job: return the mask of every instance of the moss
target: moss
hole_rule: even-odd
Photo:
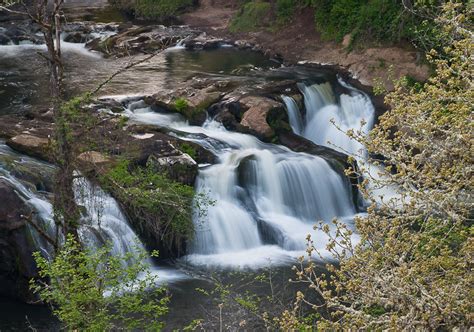
[[[265,20],[263,18],[268,17],[271,12],[271,4],[267,2],[257,1],[253,1],[244,5],[240,11],[237,15],[232,21],[229,28],[231,32],[246,31],[251,31],[263,26]]]
[[[193,0],[138,0],[134,1],[126,0],[111,0],[112,4],[117,8],[124,11],[129,12],[134,12],[137,17],[148,19],[159,19],[168,17],[176,15],[188,7],[193,6]]]
[[[187,111],[189,107],[187,100],[183,98],[178,98],[175,102],[175,108],[179,113],[183,113]]]
[[[196,159],[197,155],[197,152],[195,148],[194,147],[187,143],[181,143],[179,147],[180,150],[184,153],[188,154],[191,158]]]
[[[174,104],[174,109],[188,120],[191,125],[202,125],[207,117],[206,109],[202,107],[191,107],[185,98],[178,98]]]
[[[148,239],[148,243],[156,243],[159,238],[164,242],[156,246],[161,245],[170,252],[181,252],[185,243],[192,238],[194,231],[192,216],[194,189],[189,186],[170,180],[166,175],[158,173],[148,167],[139,167],[132,165],[126,159],[118,163],[104,175],[100,177],[100,181],[105,188],[112,193],[124,207],[132,222],[138,226],[141,235]]]

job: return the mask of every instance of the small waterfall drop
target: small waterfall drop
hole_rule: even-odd
[[[302,115],[296,102],[292,97],[286,96],[282,95],[284,96],[281,96],[286,106],[288,114],[290,125],[292,129],[295,134],[301,135],[303,128],[304,123]]]
[[[184,259],[193,264],[204,265],[260,267],[269,263],[268,259],[272,259],[272,264],[286,261],[303,254],[306,247],[305,239],[308,234],[312,234],[323,252],[327,239],[325,235],[314,230],[313,225],[319,221],[330,222],[333,218],[352,219],[356,212],[351,197],[350,183],[330,167],[326,160],[314,155],[293,152],[285,147],[261,142],[254,136],[228,131],[219,123],[210,119],[201,127],[191,126],[168,115],[156,113],[149,108],[141,108],[129,107],[127,113],[134,121],[164,125],[164,121],[169,121],[166,126],[177,132],[182,139],[193,141],[212,151],[218,158],[218,163],[201,167],[195,187],[197,193],[208,196],[215,203],[207,207],[207,214],[202,218],[194,217],[196,233],[193,243],[189,246],[189,255]]]
[[[360,131],[364,134],[368,134],[373,125],[375,110],[369,97],[363,93],[355,89],[339,79],[339,83],[347,89],[350,93],[340,95],[338,101],[333,91],[330,83],[316,84],[308,86],[300,83],[299,88],[303,94],[306,111],[306,121],[302,132],[302,136],[318,144],[330,147],[350,155],[357,156],[365,156],[365,148],[358,142],[348,137],[345,133],[349,130]]]
[[[109,195],[86,179],[78,176],[74,181],[74,187],[77,205],[84,207],[81,223],[78,231],[82,242],[88,247],[92,249],[101,247],[105,244],[112,244],[112,254],[123,256],[131,252],[137,253],[146,249],[129,225],[117,202]],[[39,193],[26,183],[16,177],[8,168],[0,163],[0,178],[9,182],[21,196],[27,204],[31,206],[36,213],[36,221],[51,238],[55,238],[56,228],[53,218],[53,207],[47,194]],[[50,165],[16,153],[0,141],[0,157],[5,156],[11,158],[13,162],[21,164],[27,167],[48,168],[52,174],[54,167]],[[42,238],[33,228],[29,227],[29,231],[34,242],[35,249],[40,251],[47,257],[52,258],[53,247]],[[164,282],[184,278],[184,275],[175,270],[154,267],[151,273],[158,274],[160,282]],[[127,264],[131,262],[123,262]]]

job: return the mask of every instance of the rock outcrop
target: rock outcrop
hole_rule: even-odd
[[[243,98],[239,101],[245,111],[240,124],[248,129],[258,137],[265,141],[269,141],[273,138],[275,133],[268,122],[267,119],[271,111],[278,110],[284,111],[283,105],[271,99],[265,97],[249,96]]]
[[[43,138],[30,134],[21,134],[11,138],[6,142],[8,146],[14,149],[27,155],[39,158],[45,160],[51,160],[50,147],[50,143],[47,138]]]
[[[34,298],[29,289],[29,280],[37,275],[36,265],[32,253],[35,249],[31,241],[31,236],[26,224],[25,217],[31,215],[31,210],[17,193],[12,185],[6,180],[0,178],[0,199],[2,203],[0,205],[0,295],[6,296],[28,302],[32,301]]]

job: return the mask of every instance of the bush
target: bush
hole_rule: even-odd
[[[363,143],[371,156],[384,156],[384,163],[372,158],[371,163],[379,166],[377,179],[371,178],[366,163],[358,163],[365,181],[359,186],[367,201],[371,203],[366,216],[356,218],[355,224],[360,242],[354,244],[351,230],[343,224],[335,222],[337,232],[326,225],[319,226],[331,239],[326,247],[337,261],[337,266],[329,264],[330,279],[317,275],[315,262],[301,263],[297,269],[297,281],[308,283],[311,290],[324,299],[324,306],[332,315],[320,321],[314,330],[392,330],[396,331],[453,330],[468,330],[472,324],[472,254],[474,247],[472,216],[473,211],[472,198],[473,191],[472,170],[472,132],[474,95],[472,91],[474,48],[472,41],[472,12],[450,1],[436,20],[450,39],[446,39],[443,54],[431,50],[426,59],[435,67],[435,73],[427,82],[420,84],[405,78],[396,83],[394,91],[388,94],[384,100],[392,109],[379,118],[379,123],[367,137],[354,130],[347,134]],[[309,237],[308,254],[317,256],[317,249]],[[297,300],[300,305],[307,303],[304,294],[299,294]],[[373,188],[387,188],[383,195]],[[283,322],[288,322],[287,317],[283,317]]]
[[[282,22],[287,22],[291,19],[294,14],[296,7],[297,4],[292,0],[277,0],[276,5],[276,10],[278,19]]]
[[[188,7],[193,5],[193,0],[137,0],[133,1],[129,0],[111,0],[112,4],[116,7],[122,10],[134,12],[136,16],[141,17],[147,19],[158,19],[176,15],[182,10]]]
[[[396,41],[409,34],[409,25],[411,18],[411,14],[404,12],[402,4],[397,1],[389,0],[367,0],[363,1],[355,0],[314,0],[313,4],[315,8],[315,17],[317,28],[321,31],[324,38],[340,41],[347,34],[352,33],[355,39],[363,40],[362,38],[369,37],[379,41],[384,41],[391,42]]]
[[[234,32],[241,31],[251,31],[257,28],[265,25],[265,18],[271,14],[271,4],[267,2],[257,1],[253,1],[244,5],[238,14],[232,21],[230,25],[230,31]]]
[[[192,219],[193,206],[198,203],[198,197],[194,204],[194,188],[171,180],[164,174],[156,173],[152,167],[141,167],[130,165],[129,161],[123,160],[100,179],[103,186],[109,191],[122,203],[129,215],[133,215],[134,219],[141,223],[140,232],[150,232],[162,238],[164,246],[170,249],[174,248],[179,251],[182,245],[194,235],[194,225]]]
[[[129,330],[142,330],[157,331],[162,329],[163,325],[160,319],[168,310],[167,305],[170,299],[164,294],[165,289],[156,287],[157,276],[151,274],[146,252],[129,253],[123,256],[112,253],[111,247],[107,246],[97,250],[83,249],[78,242],[69,236],[64,245],[52,261],[43,258],[39,252],[34,253],[40,276],[43,280],[49,280],[48,285],[42,281],[31,281],[31,289],[39,295],[42,300],[54,306],[53,312],[65,326],[66,330],[75,331],[106,331]],[[130,262],[126,267],[123,262]]]

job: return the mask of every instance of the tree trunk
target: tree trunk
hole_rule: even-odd
[[[74,157],[71,127],[69,122],[68,115],[64,113],[63,106],[63,91],[62,87],[63,73],[60,45],[60,34],[61,30],[60,11],[63,1],[61,0],[54,0],[53,10],[49,10],[44,2],[42,9],[44,24],[40,23],[45,39],[48,52],[47,59],[50,77],[50,88],[55,126],[55,137],[56,145],[54,151],[56,163],[58,167],[56,174],[54,193],[54,217],[58,232],[61,231],[64,236],[71,234],[78,241],[78,234],[77,230],[80,215],[75,201],[75,197],[73,188],[74,170]]]

